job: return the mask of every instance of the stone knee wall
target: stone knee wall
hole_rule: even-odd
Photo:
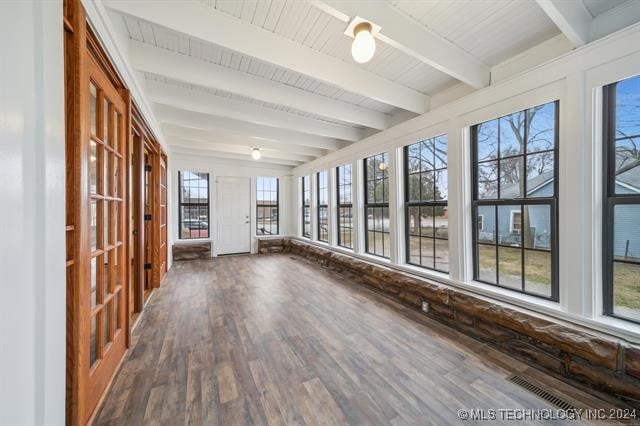
[[[172,247],[172,255],[174,261],[206,260],[211,258],[211,242],[203,242],[201,243],[192,243],[174,244]]]
[[[286,252],[300,255],[347,276],[354,282],[371,287],[421,311],[422,303],[427,301],[429,308],[427,315],[539,367],[626,399],[634,405],[640,405],[640,347],[618,338],[567,323],[493,301],[416,276],[364,261],[351,256],[295,240],[269,240],[261,252]]]
[[[284,245],[285,239],[258,239],[258,253],[261,254],[276,253],[284,251]]]

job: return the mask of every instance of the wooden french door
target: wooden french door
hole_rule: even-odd
[[[161,210],[162,182],[167,182],[161,180],[160,156],[157,145],[150,137],[147,129],[141,121],[134,108],[134,117],[132,129],[132,143],[129,151],[130,159],[130,174],[131,178],[130,205],[129,213],[132,226],[129,238],[130,256],[129,261],[131,268],[129,288],[131,297],[129,308],[130,317],[133,322],[143,309],[145,303],[152,292],[159,284],[157,272],[162,259],[163,250],[166,252],[166,238],[160,247],[161,235],[156,231],[161,229],[163,223],[166,228],[166,219],[162,223],[162,216],[156,212]],[[164,173],[166,174],[166,160],[163,160],[165,165]]]
[[[86,275],[80,281],[82,299],[79,312],[80,356],[79,364],[85,399],[83,417],[85,422],[89,419],[115,372],[126,351],[125,305],[127,288],[126,284],[125,221],[125,162],[127,127],[127,103],[95,61],[91,58],[87,61],[88,69],[86,83],[88,90],[85,107],[88,111],[89,120],[85,122],[88,148],[86,158],[81,158],[80,174],[86,170],[89,184],[84,188],[80,187],[79,200],[86,200],[89,217],[86,233],[89,237],[88,250],[79,257],[80,262],[87,262]]]

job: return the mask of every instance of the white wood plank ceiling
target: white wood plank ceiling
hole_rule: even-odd
[[[114,10],[128,32],[131,63],[145,81],[146,91],[171,146],[181,152],[250,160],[251,147],[261,147],[264,162],[294,166],[326,154],[389,127],[395,116],[409,118],[428,110],[430,97],[462,81],[478,89],[490,83],[490,68],[562,32],[576,45],[587,43],[589,26],[596,17],[623,5],[625,0],[577,0],[568,8],[559,0],[371,0],[229,0],[161,1],[101,0]],[[351,57],[351,39],[344,34],[348,21],[356,15],[369,19],[382,27],[374,57],[367,64],[356,64]]]

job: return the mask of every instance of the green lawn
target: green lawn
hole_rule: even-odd
[[[525,290],[533,293],[550,296],[551,272],[551,258],[550,253],[541,251],[527,250],[525,253]],[[522,277],[522,253],[520,248],[512,247],[499,247],[499,265],[500,285],[517,289],[521,289]],[[480,279],[484,281],[494,282],[496,273],[496,250],[495,246],[487,245],[480,245],[479,250],[480,272]]]
[[[640,265],[616,262],[614,274],[614,299],[616,309],[620,308],[624,311],[623,315],[628,316],[640,317]],[[538,251],[525,251],[525,286],[527,290],[542,294],[549,294],[551,278],[551,257],[549,253]],[[506,248],[500,247],[499,261],[501,284],[510,287],[517,287],[520,281],[521,253],[518,248]],[[495,246],[480,245],[480,262],[481,278],[491,277],[495,278]]]
[[[614,262],[614,302],[616,311],[619,306],[625,310],[629,309],[636,311],[634,315],[640,319],[640,264],[632,264],[628,263]],[[630,314],[625,312],[624,315],[629,316]]]
[[[353,248],[352,236],[352,232],[350,232],[346,229],[345,229],[340,232],[340,245],[344,247],[348,247]]]
[[[444,239],[435,239],[423,237],[422,240],[418,237],[411,237],[409,243],[409,249],[410,263],[417,265],[421,265],[428,268],[446,272],[449,270],[449,251],[448,240]],[[420,245],[420,241],[422,241],[422,251]],[[435,243],[435,255],[434,252],[434,241]]]

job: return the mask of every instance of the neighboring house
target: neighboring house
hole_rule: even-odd
[[[496,225],[495,220],[495,206],[480,207],[478,213],[478,241],[493,242],[496,237],[499,244],[508,244],[519,245],[521,240],[524,220],[520,205],[515,204],[511,206],[498,206],[498,234],[494,237]],[[546,249],[551,248],[551,224],[549,207],[545,205],[530,205],[525,207],[525,214],[528,214],[531,245],[535,248]],[[553,195],[553,171],[542,174],[528,181],[528,186],[531,188],[528,192],[529,197],[544,197]],[[519,194],[519,186],[515,184],[502,188],[502,198],[516,198]]]
[[[631,205],[617,205],[614,234],[614,256],[619,257],[640,259],[640,229],[637,225],[640,220],[638,207]],[[518,205],[498,207],[498,242],[502,244],[520,244],[523,226],[523,219]],[[524,206],[529,214],[531,240],[535,248],[550,248],[551,227],[550,214],[547,206],[531,206]],[[481,207],[478,212],[478,241],[493,241],[495,229],[495,207]],[[616,180],[616,193],[623,194],[640,193],[640,167],[636,167],[618,176]],[[527,182],[532,189],[527,193],[530,197],[550,196],[553,192],[553,172],[547,172]],[[513,185],[502,190],[504,197],[516,197],[519,190],[518,185]]]
[[[615,208],[614,250],[614,256],[622,258],[631,258],[635,260],[640,260],[640,225],[640,207],[637,205],[624,205],[618,204]],[[617,194],[636,194],[640,193],[640,166],[637,166],[617,176],[615,189]]]

